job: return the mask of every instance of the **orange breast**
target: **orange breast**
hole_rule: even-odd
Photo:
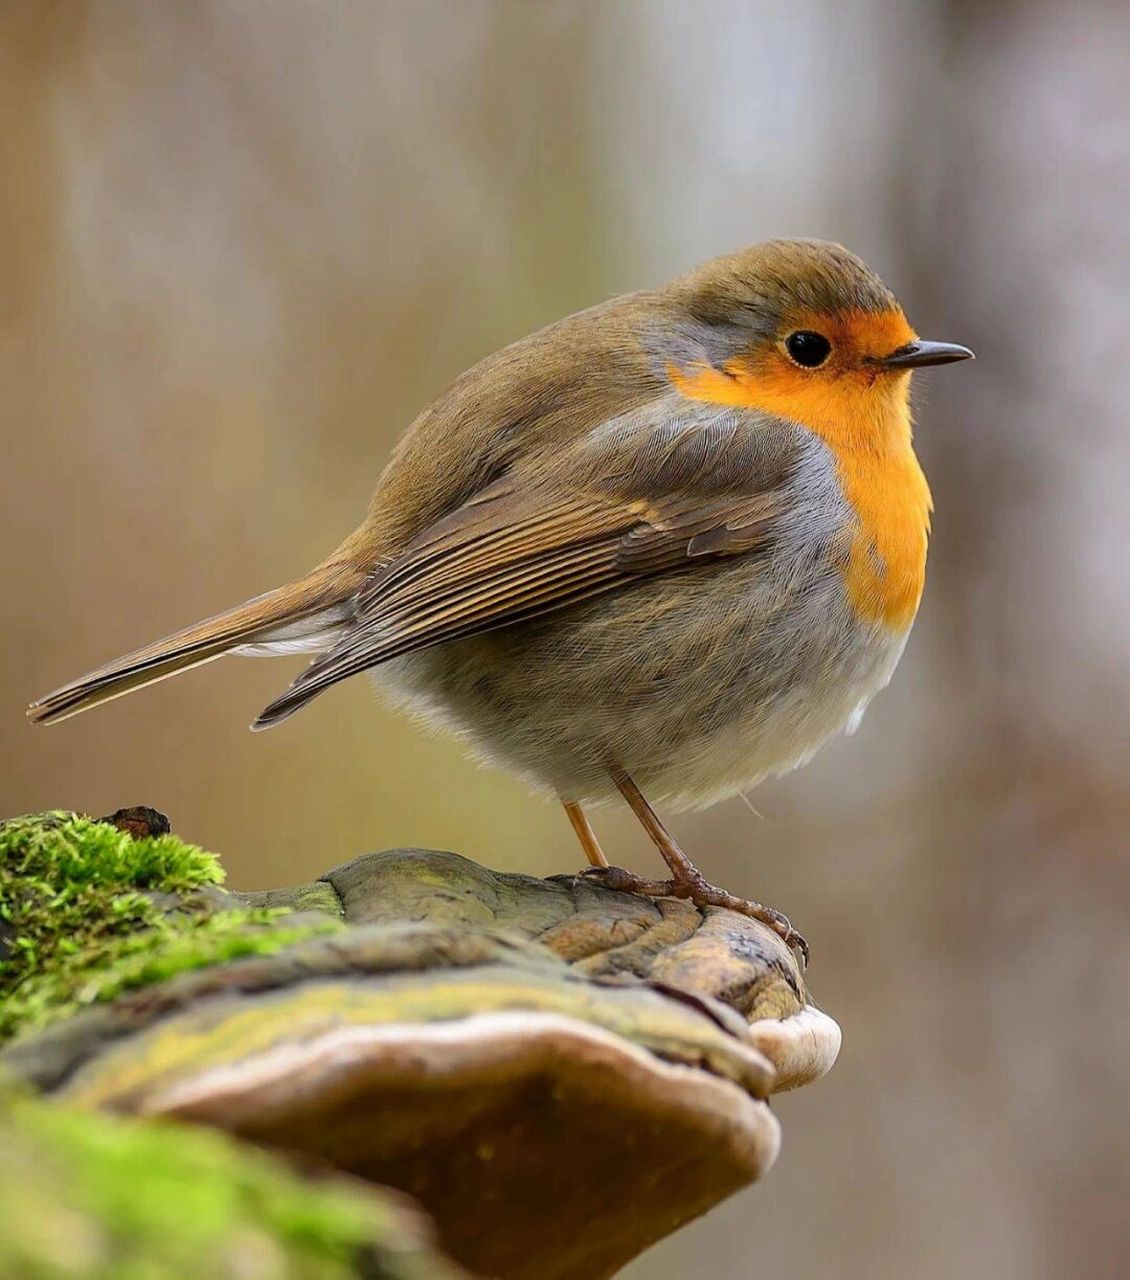
[[[857,517],[846,572],[848,594],[860,617],[903,632],[912,624],[923,590],[932,498],[912,447],[908,398],[909,376],[849,371],[824,378],[777,361],[753,362],[741,359],[728,362],[724,369],[701,365],[682,370],[671,366],[666,372],[679,393],[700,401],[758,409],[795,422],[813,431],[832,450],[845,494]]]

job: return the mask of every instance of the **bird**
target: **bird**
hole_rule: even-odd
[[[254,731],[274,727],[341,680],[368,671],[393,703],[460,738],[471,755],[560,800],[590,864],[584,874],[611,888],[739,911],[763,922],[807,957],[807,943],[783,913],[713,886],[680,847],[653,805],[676,811],[708,805],[803,764],[830,738],[853,729],[900,659],[923,592],[933,498],[913,447],[910,386],[913,370],[971,358],[968,347],[920,339],[880,276],[842,245],[781,238],[713,259],[658,288],[625,294],[564,318],[490,355],[458,377],[415,419],[392,452],[360,526],[306,575],[97,668],[30,705],[35,722],[53,722],[224,655],[313,655],[307,667],[253,722]],[[667,879],[649,879],[608,863],[587,812],[622,796],[667,864]]]

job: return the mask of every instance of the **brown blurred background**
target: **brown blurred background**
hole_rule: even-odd
[[[458,849],[496,866],[549,874],[579,861],[561,814],[385,711],[362,680],[337,688],[279,731],[252,737],[245,726],[294,671],[286,662],[225,661],[49,731],[27,728],[21,710],[30,697],[123,650],[295,575],[352,528],[393,442],[418,409],[469,363],[533,327],[619,291],[658,283],[702,258],[776,234],[824,235],[850,244],[884,273],[922,334],[971,344],[979,362],[921,377],[919,444],[938,505],[927,600],[900,671],[855,738],[836,743],[804,772],[756,793],[760,819],[738,800],[673,824],[711,876],[787,909],[814,943],[813,989],[844,1026],[844,1054],[830,1079],[780,1103],[785,1149],[770,1179],[629,1267],[630,1277],[1112,1277],[1130,1274],[1127,1216],[1130,880],[1126,860],[1128,731],[1130,299],[1130,8],[1124,3],[813,3],[449,0],[4,2],[0,10],[0,375],[4,402],[0,813],[149,802],[170,813],[179,832],[222,853],[237,888],[307,879],[365,849],[407,843]],[[655,861],[631,819],[608,812],[598,826],[617,858],[643,869]]]

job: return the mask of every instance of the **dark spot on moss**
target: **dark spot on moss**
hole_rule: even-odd
[[[253,955],[274,953],[307,937],[339,927],[334,919],[288,926],[280,920],[291,913],[286,909],[231,905],[216,889],[224,875],[216,857],[169,834],[134,837],[128,829],[69,813],[57,812],[10,820],[0,824],[0,1041],[74,1010],[192,969]]]

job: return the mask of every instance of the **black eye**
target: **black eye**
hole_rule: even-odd
[[[831,345],[828,339],[818,333],[810,331],[798,331],[789,335],[785,341],[785,347],[791,359],[800,366],[807,368],[815,368],[824,363],[831,351]]]

